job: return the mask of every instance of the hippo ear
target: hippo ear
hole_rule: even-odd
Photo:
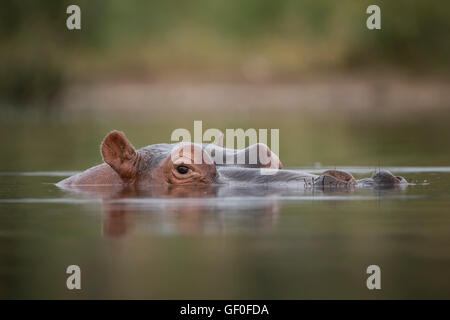
[[[137,172],[137,168],[136,163],[138,158],[135,149],[123,133],[118,131],[112,131],[104,139],[101,146],[101,152],[103,156],[104,162],[108,164],[117,172],[124,182],[131,182],[135,179]]]

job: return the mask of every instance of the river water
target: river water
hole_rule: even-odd
[[[54,184],[74,172],[11,172],[0,172],[0,298],[180,298],[184,299],[213,298],[307,299],[312,298],[450,298],[450,167],[390,167],[392,173],[403,176],[412,183],[404,188],[339,190],[297,189],[273,186],[214,186],[206,188],[154,188],[137,191],[106,187],[73,191],[61,190]],[[68,290],[66,286],[66,267],[77,264],[81,269],[82,290]],[[366,285],[368,265],[378,265],[381,270],[381,290],[368,290]],[[339,167],[350,172],[358,178],[369,176],[374,169],[370,167]],[[327,168],[296,168],[311,173],[319,173]]]

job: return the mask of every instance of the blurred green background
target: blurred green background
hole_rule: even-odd
[[[450,5],[448,1],[405,1],[259,0],[137,1],[100,0],[92,1],[21,1],[5,0],[0,3],[0,88],[2,160],[0,170],[40,170],[81,169],[99,161],[98,144],[109,129],[124,130],[137,147],[160,142],[168,142],[173,129],[180,127],[192,129],[193,120],[204,120],[204,128],[280,128],[281,156],[287,166],[312,165],[317,162],[329,165],[445,165],[450,161],[450,153],[444,142],[449,139],[449,107]],[[69,31],[66,26],[68,4],[78,4],[81,9],[81,30]],[[380,5],[382,30],[368,30],[366,9],[369,4]]]
[[[177,1],[107,0],[85,1],[25,1],[3,0],[0,5],[0,53],[1,65],[0,89],[2,103],[19,102],[26,104],[47,104],[69,83],[75,81],[101,81],[124,77],[157,79],[175,75],[202,76],[214,78],[245,78],[241,70],[259,59],[270,65],[272,79],[294,78],[305,73],[330,71],[341,72],[357,69],[405,71],[420,74],[424,72],[448,73],[450,50],[450,4],[446,1],[425,1],[421,0],[385,1],[280,0],[237,0],[221,1],[213,0]],[[68,31],[65,25],[66,9],[69,4],[79,4],[82,14],[82,31]],[[365,27],[366,9],[369,4],[379,4],[382,14],[382,31],[370,31]]]

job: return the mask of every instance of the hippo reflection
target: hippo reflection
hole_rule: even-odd
[[[280,212],[280,204],[278,199],[270,196],[276,195],[276,190],[264,188],[264,190],[250,190],[237,187],[227,187],[215,185],[151,185],[144,188],[122,185],[96,185],[88,186],[69,186],[67,190],[82,194],[102,198],[102,234],[107,237],[116,238],[143,232],[178,234],[201,234],[208,233],[223,234],[231,232],[238,226],[240,228],[244,227],[256,231],[270,231],[277,223]],[[250,201],[242,195],[259,197],[257,201]],[[239,201],[225,201],[231,198],[239,198]],[[245,214],[241,215],[235,213],[244,210]]]
[[[101,145],[101,152],[105,163],[91,168],[61,181],[57,185],[61,187],[96,185],[115,185],[143,187],[153,185],[204,185],[241,183],[242,184],[262,184],[293,185],[306,188],[313,187],[344,187],[351,188],[358,185],[379,187],[384,186],[390,187],[408,183],[403,177],[395,176],[388,171],[382,170],[375,172],[372,177],[357,180],[349,173],[337,170],[328,170],[319,175],[315,175],[291,170],[284,170],[278,157],[264,144],[253,145],[243,150],[227,149],[220,145],[203,145],[191,143],[165,144],[152,145],[136,150],[122,132],[112,131],[106,136]],[[266,173],[265,168],[273,170]]]

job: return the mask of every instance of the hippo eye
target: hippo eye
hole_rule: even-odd
[[[189,168],[185,166],[184,166],[181,165],[177,167],[177,171],[181,174],[186,174],[189,170]]]

